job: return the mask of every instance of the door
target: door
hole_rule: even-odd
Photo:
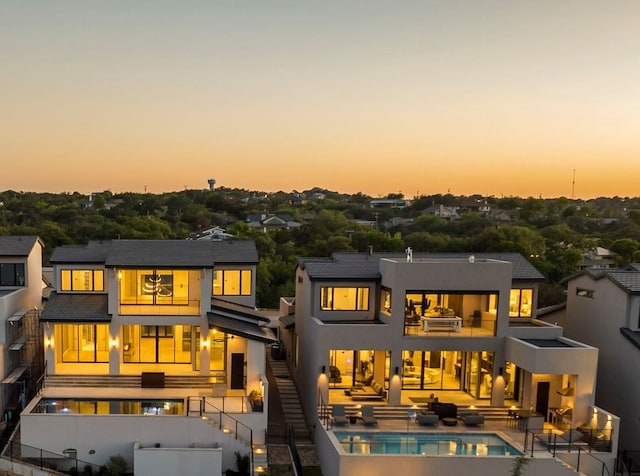
[[[548,404],[550,387],[550,382],[538,382],[537,387],[536,406],[535,408],[537,413],[544,415],[546,421],[548,408]]]
[[[244,353],[231,353],[231,376],[230,389],[244,389]]]

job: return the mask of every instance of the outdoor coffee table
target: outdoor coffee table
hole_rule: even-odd
[[[458,421],[456,418],[446,417],[441,419],[443,425],[448,426],[456,426]]]

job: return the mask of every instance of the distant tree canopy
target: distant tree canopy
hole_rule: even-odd
[[[616,261],[619,266],[640,261],[640,198],[600,198],[588,201],[570,200],[564,197],[549,199],[509,197],[482,199],[492,210],[505,210],[519,218],[506,222],[470,209],[459,209],[459,219],[449,220],[424,212],[433,205],[458,206],[464,198],[449,194],[414,197],[406,208],[370,208],[372,198],[361,193],[349,195],[316,188],[308,192],[293,194],[281,192],[270,194],[240,189],[218,188],[214,190],[189,190],[160,194],[99,192],[90,197],[77,193],[57,194],[8,191],[0,192],[0,235],[37,234],[44,240],[46,262],[55,246],[109,239],[181,239],[212,226],[221,226],[238,238],[255,240],[260,259],[257,288],[258,305],[262,307],[277,307],[280,297],[293,295],[296,259],[305,256],[327,256],[340,251],[401,252],[409,246],[416,252],[518,252],[531,261],[547,278],[547,283],[541,288],[539,305],[552,304],[562,297],[562,279],[578,270],[585,253],[601,245],[617,253]],[[265,233],[247,223],[248,214],[286,214],[303,224],[297,228],[271,230]],[[404,198],[402,193],[389,193],[386,198]],[[322,199],[308,198],[316,193],[322,195]]]

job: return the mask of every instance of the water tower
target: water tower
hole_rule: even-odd
[[[212,178],[210,178],[209,180],[208,178],[209,189],[210,191],[213,190],[216,182],[216,180]]]

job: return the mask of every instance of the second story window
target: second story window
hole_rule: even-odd
[[[532,317],[533,297],[533,289],[511,289],[510,293],[509,310],[509,317]]]
[[[369,309],[369,288],[343,287],[321,287],[321,310],[346,311],[365,311]]]
[[[104,291],[104,270],[85,270],[75,269],[71,270],[67,269],[63,269],[61,272],[61,280],[60,291],[83,291],[87,292]]]
[[[0,286],[25,286],[25,267],[24,263],[0,263]]]
[[[384,312],[391,313],[391,290],[389,289],[383,288],[381,292],[382,308]]]
[[[120,270],[118,278],[120,282],[120,304],[139,304],[186,305],[189,301],[189,271],[185,270]]]
[[[214,270],[213,289],[212,295],[216,296],[247,296],[251,295],[252,279],[252,274],[251,270],[237,270],[226,269],[222,270]]]

